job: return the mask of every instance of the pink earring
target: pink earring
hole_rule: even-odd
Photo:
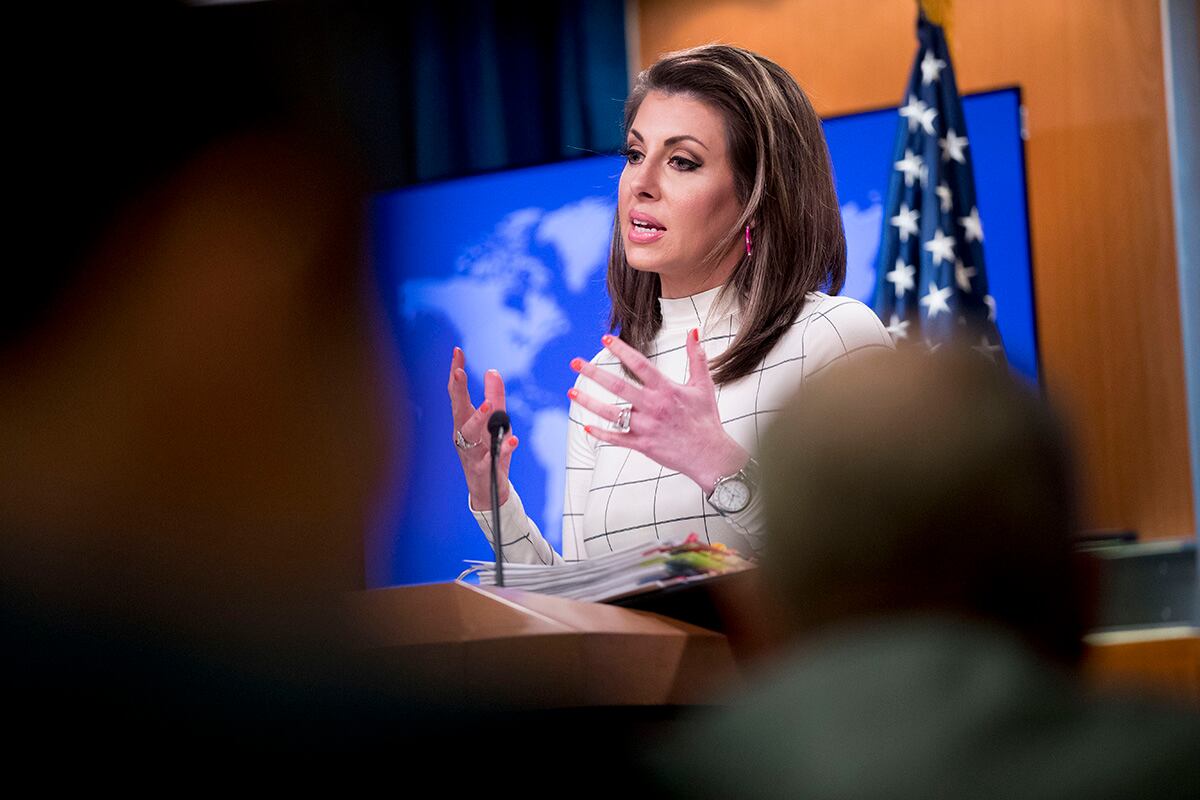
[[[749,257],[752,255],[752,242],[750,225],[746,225],[745,230],[745,240],[746,256]]]

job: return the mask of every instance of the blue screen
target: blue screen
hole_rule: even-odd
[[[568,391],[576,375],[567,365],[574,356],[589,358],[599,350],[608,315],[605,276],[622,158],[599,156],[409,188],[375,196],[371,216],[372,251],[399,325],[399,349],[407,379],[410,430],[408,478],[394,529],[376,534],[392,544],[368,558],[368,582],[374,586],[453,580],[463,569],[463,559],[491,559],[491,548],[468,510],[467,494],[455,448],[447,385],[453,346],[463,347],[472,400],[481,403],[484,371],[496,368],[505,380],[508,411],[521,442],[509,474],[531,518],[560,553]],[[1025,197],[1019,94],[1015,89],[968,96],[963,102],[975,164],[978,206],[984,226],[988,278],[1007,355],[1014,368],[1036,382],[1037,364]],[[848,242],[846,294],[870,303],[897,113],[889,109],[825,121]]]

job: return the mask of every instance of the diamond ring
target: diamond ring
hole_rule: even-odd
[[[622,407],[616,420],[611,425],[611,429],[620,432],[630,432],[630,427],[632,411],[632,407]]]
[[[463,450],[468,450],[481,444],[481,439],[474,442],[467,442],[463,436],[461,430],[455,430],[455,444],[458,449]]]

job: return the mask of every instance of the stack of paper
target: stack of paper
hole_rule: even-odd
[[[721,544],[705,544],[694,533],[685,540],[666,541],[650,546],[644,544],[577,562],[550,566],[504,562],[505,586],[584,601],[603,602],[709,577],[743,570],[753,565]],[[478,576],[480,585],[495,585],[495,562],[467,560],[472,566],[458,577],[460,581],[472,573]]]

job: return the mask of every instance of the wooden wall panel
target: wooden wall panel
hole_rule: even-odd
[[[1081,457],[1086,526],[1132,528],[1148,539],[1192,535],[1185,390],[1173,236],[1159,4],[1148,0],[956,0],[951,23],[951,48],[961,92],[970,92],[1016,84],[1022,87],[1028,115],[1027,165],[1037,314],[1044,380],[1049,396],[1072,420]],[[915,3],[910,0],[788,0],[697,3],[692,0],[640,0],[640,63],[645,67],[662,52],[712,41],[729,42],[764,53],[792,72],[824,116],[898,103],[916,50]]]
[[[1136,634],[1118,634],[1112,637],[1103,634],[1089,637],[1082,665],[1084,676],[1093,688],[1104,691],[1148,693],[1168,702],[1185,702],[1200,710],[1200,639],[1194,627],[1166,632],[1146,631],[1149,635],[1139,640]]]

